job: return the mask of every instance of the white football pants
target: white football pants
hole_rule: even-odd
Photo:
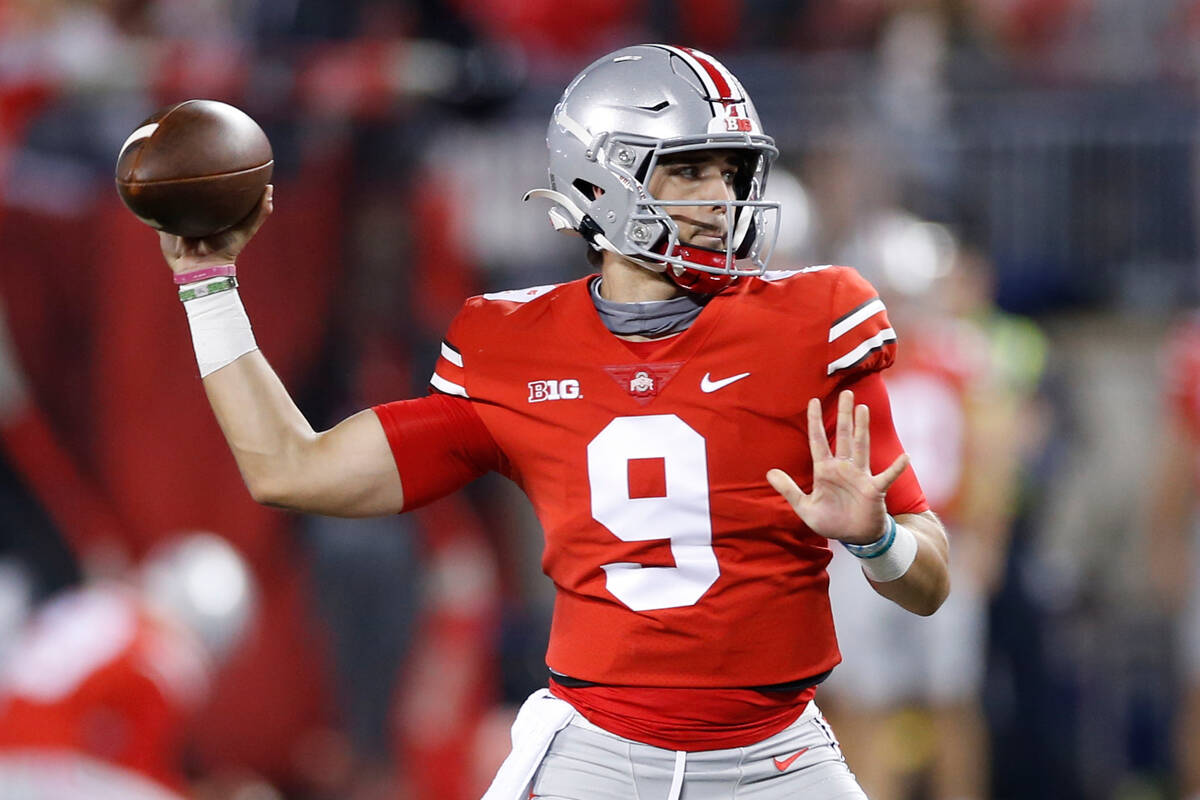
[[[482,800],[632,800],[867,800],[845,763],[838,741],[813,702],[790,727],[758,743],[745,747],[696,752],[670,751],[617,736],[587,721],[565,702],[540,689],[525,702],[513,727],[513,749]]]

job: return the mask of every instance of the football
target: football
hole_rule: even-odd
[[[156,229],[185,237],[206,237],[222,232],[245,218],[256,206],[273,173],[273,154],[268,138],[258,124],[244,112],[226,103],[197,99],[165,107],[141,123],[124,142],[116,162],[116,185],[123,202],[141,221]]]

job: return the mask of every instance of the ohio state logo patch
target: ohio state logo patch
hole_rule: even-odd
[[[654,392],[655,388],[655,384],[654,380],[646,370],[638,370],[630,381],[629,390],[632,394],[650,394]]]
[[[667,383],[678,371],[683,362],[673,362],[662,364],[649,364],[610,366],[604,368],[619,386],[642,405],[649,403],[660,394]]]

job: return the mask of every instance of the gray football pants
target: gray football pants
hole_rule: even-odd
[[[812,702],[799,719],[785,730],[759,743],[746,747],[687,753],[667,750],[626,739],[603,730],[576,714],[555,736],[533,778],[530,796],[550,800],[867,800],[847,766],[834,734]]]

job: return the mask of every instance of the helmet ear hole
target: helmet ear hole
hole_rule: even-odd
[[[599,188],[594,184],[581,179],[576,179],[572,182],[572,186],[590,201],[594,201],[598,195]]]
[[[652,159],[648,157],[642,159],[642,161],[635,174],[636,180],[640,183],[645,184],[646,182],[648,170]]]

